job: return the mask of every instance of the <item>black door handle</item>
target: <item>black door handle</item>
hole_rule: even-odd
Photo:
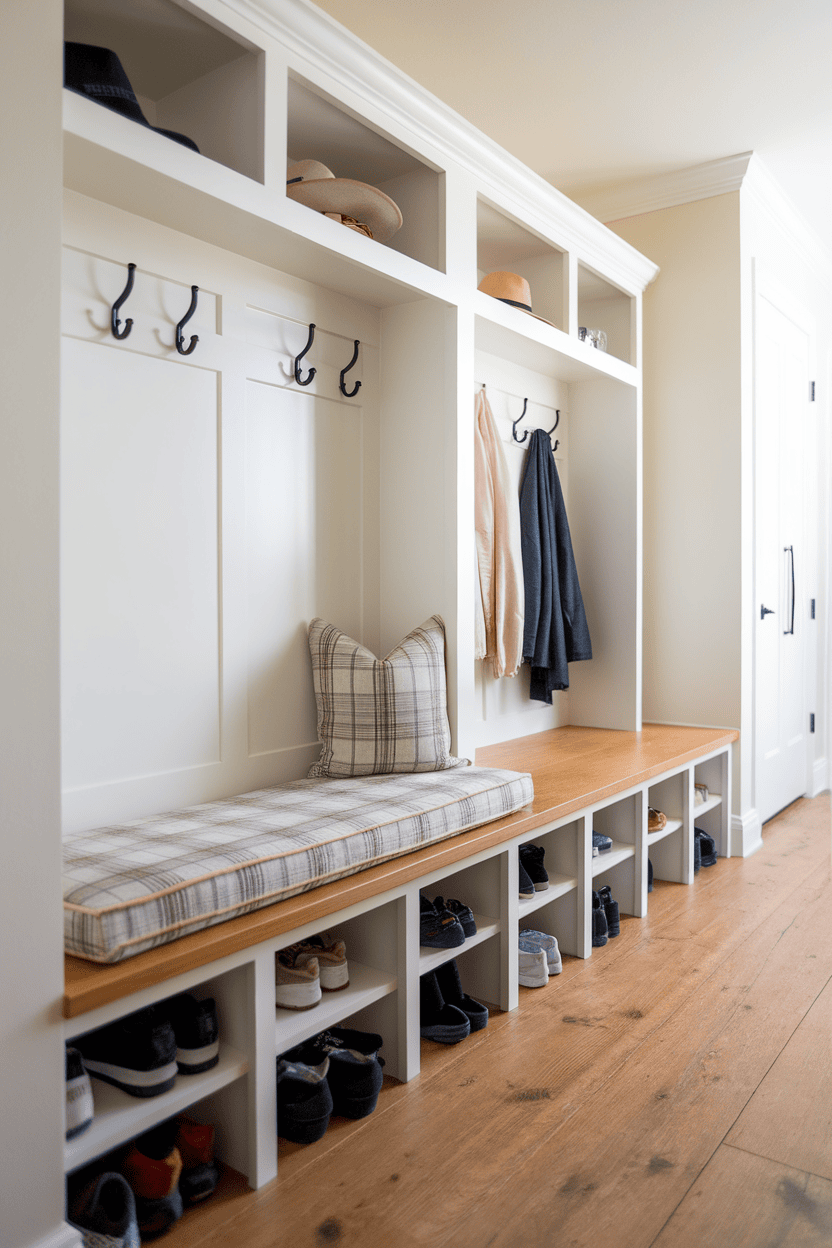
[[[775,614],[774,610],[766,607],[767,606],[761,606],[760,618],[764,619],[767,614]]]

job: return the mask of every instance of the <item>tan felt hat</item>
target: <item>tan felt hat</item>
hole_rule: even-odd
[[[402,214],[395,202],[379,189],[352,179],[336,178],[326,166],[316,160],[304,160],[288,166],[286,196],[319,212],[341,214],[354,218],[368,227],[376,241],[386,242],[403,224]]]
[[[505,271],[495,271],[485,276],[478,286],[478,290],[521,310],[546,324],[553,325],[550,321],[534,313],[532,309],[530,287],[528,281],[520,275]]]

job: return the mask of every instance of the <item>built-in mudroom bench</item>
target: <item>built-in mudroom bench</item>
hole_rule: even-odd
[[[556,936],[563,954],[584,958],[591,956],[591,893],[602,883],[610,883],[624,915],[646,916],[648,854],[657,878],[692,885],[694,819],[714,837],[721,855],[730,853],[730,750],[736,731],[645,724],[639,733],[569,726],[483,749],[476,763],[531,772],[536,792],[532,805],[509,816],[319,888],[109,966],[66,957],[65,1037],[68,1041],[115,1019],[184,991],[215,998],[220,1022],[220,1062],[206,1073],[181,1077],[164,1095],[140,1101],[96,1080],[94,1124],[65,1146],[65,1167],[69,1173],[183,1109],[216,1125],[219,1158],[256,1188],[277,1174],[275,1059],[280,1053],[329,1026],[343,1023],[382,1034],[386,1074],[406,1083],[420,1070],[419,978],[448,957],[448,953],[419,947],[419,894],[463,897],[476,913],[477,931],[456,954],[465,991],[499,1010],[523,1009],[517,974],[518,931],[535,926]],[[350,984],[301,1014],[275,1007],[275,954],[279,949],[328,928],[347,942]],[[527,901],[518,897],[518,846],[531,841],[545,847],[550,887]],[[593,828],[613,838],[612,851],[593,858],[590,845]],[[659,806],[668,819],[660,834],[648,832],[647,810]],[[708,800],[694,808],[694,784],[706,784]]]

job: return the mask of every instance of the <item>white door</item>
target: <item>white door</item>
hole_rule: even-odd
[[[755,360],[756,539],[755,762],[755,805],[764,821],[806,792],[808,733],[809,729],[804,660],[807,607],[807,544],[805,538],[805,462],[809,393],[809,345],[807,333],[766,297],[758,294],[756,305]]]

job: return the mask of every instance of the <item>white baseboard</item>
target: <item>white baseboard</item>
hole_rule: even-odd
[[[830,775],[828,758],[816,759],[813,765],[811,797],[815,797],[826,790],[830,788]]]
[[[731,856],[749,857],[763,846],[762,834],[762,823],[759,813],[754,807],[740,815],[731,815]]]
[[[27,1248],[82,1248],[82,1239],[81,1232],[64,1222],[46,1236],[32,1242]]]

